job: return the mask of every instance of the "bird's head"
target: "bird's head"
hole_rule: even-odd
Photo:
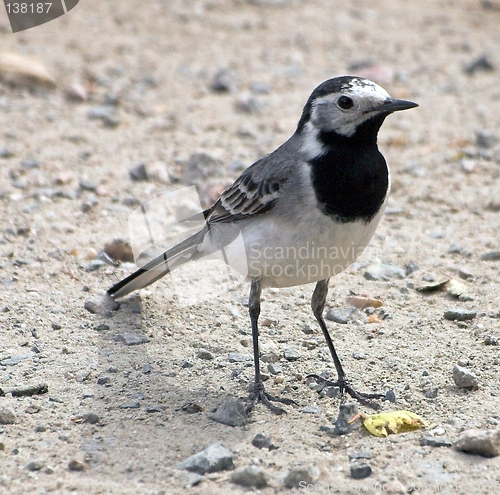
[[[381,123],[374,129],[375,135],[385,116],[393,112],[419,106],[414,102],[392,98],[382,87],[371,81],[360,77],[352,76],[342,76],[327,80],[318,86],[311,94],[305,106],[297,128],[299,132],[307,126],[309,132],[322,133],[335,133],[340,136],[347,137],[352,137],[364,123],[375,117],[383,117],[377,120]]]

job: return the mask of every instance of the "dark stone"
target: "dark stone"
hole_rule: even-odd
[[[372,474],[372,470],[370,466],[368,464],[364,463],[359,463],[361,464],[351,464],[350,469],[350,473],[352,478],[355,479],[363,479],[368,477]]]
[[[436,437],[424,435],[420,440],[420,445],[424,446],[437,447],[451,447],[453,442],[449,437],[441,436],[436,436]]]
[[[129,175],[132,181],[148,181],[149,177],[144,163],[140,163],[135,166],[130,168],[129,169]]]
[[[234,469],[234,454],[219,442],[218,442],[211,445],[205,449],[189,457],[180,463],[176,465],[176,468],[202,474]]]
[[[341,404],[339,408],[339,413],[334,423],[335,430],[334,430],[337,435],[344,435],[349,433],[357,429],[361,426],[361,422],[359,418],[353,423],[349,424],[349,421],[357,414],[358,410],[358,405],[355,403],[348,403],[346,404]]]
[[[271,445],[271,439],[268,437],[260,433],[258,433],[252,440],[252,445],[260,449],[265,448],[269,448]]]
[[[486,71],[490,72],[494,70],[494,67],[488,58],[484,55],[483,55],[475,59],[465,66],[465,71],[470,75],[472,75],[479,71]]]
[[[487,252],[482,255],[481,256],[481,260],[488,261],[499,261],[500,259],[500,251],[498,250],[494,250],[496,251],[491,251]]]
[[[445,311],[444,316],[445,320],[458,321],[462,321],[471,320],[475,318],[477,314],[477,312],[473,310],[468,310],[457,308],[453,308]]]
[[[210,417],[215,421],[219,423],[234,427],[237,426],[242,426],[246,424],[247,420],[247,413],[244,405],[236,399],[231,398],[225,402],[217,408],[216,412]]]

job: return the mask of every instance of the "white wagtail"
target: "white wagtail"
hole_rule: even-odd
[[[327,297],[329,279],[352,263],[368,244],[383,213],[390,187],[390,174],[385,160],[377,146],[377,134],[384,120],[390,113],[419,106],[414,102],[391,98],[383,88],[368,80],[353,76],[343,76],[326,80],[312,92],[304,108],[295,132],[285,143],[247,168],[205,213],[205,223],[201,230],[160,255],[109,289],[108,294],[116,299],[149,285],[187,261],[201,258],[226,247],[240,234],[243,238],[248,279],[251,283],[249,310],[252,330],[255,377],[249,400],[249,410],[258,401],[279,415],[285,411],[269,401],[293,404],[291,399],[273,397],[264,390],[259,367],[258,322],[262,287],[285,287],[317,282],[310,305],[325,337],[338,374],[337,381],[327,383],[339,387],[343,401],[346,392],[356,400],[376,408],[380,406],[372,399],[382,399],[384,395],[357,392],[349,383],[333,344],[322,315]],[[310,375],[319,380],[318,375]]]

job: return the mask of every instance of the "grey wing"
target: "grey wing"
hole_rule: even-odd
[[[223,222],[231,222],[262,214],[272,209],[282,194],[290,176],[290,172],[295,162],[283,152],[280,160],[277,154],[278,150],[261,158],[243,172],[228,189],[226,189],[208,213],[207,220],[208,224]]]

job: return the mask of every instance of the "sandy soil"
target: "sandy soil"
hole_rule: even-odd
[[[251,354],[249,325],[245,305],[248,286],[221,292],[216,301],[190,306],[179,304],[167,280],[131,298],[113,315],[92,315],[84,309],[84,302],[130,271],[132,266],[89,265],[107,241],[128,237],[128,217],[136,206],[182,185],[187,162],[193,153],[206,153],[221,161],[201,199],[208,201],[227,179],[237,176],[238,159],[245,167],[291,135],[307,97],[318,83],[337,74],[360,72],[382,84],[392,95],[418,101],[420,108],[390,117],[380,133],[380,146],[390,165],[394,184],[388,210],[369,248],[354,266],[331,282],[328,308],[344,308],[351,293],[382,299],[381,323],[328,324],[352,381],[361,389],[394,389],[399,402],[384,407],[413,410],[429,422],[429,429],[454,439],[466,428],[494,429],[499,427],[499,346],[484,344],[500,337],[499,298],[500,261],[483,261],[482,254],[499,249],[500,148],[498,142],[486,150],[477,147],[476,130],[487,129],[500,138],[500,11],[477,0],[368,1],[206,0],[131,2],[83,0],[70,14],[43,26],[13,36],[4,13],[0,15],[0,51],[29,55],[45,64],[58,84],[53,91],[28,90],[0,83],[0,149],[7,150],[0,159],[0,300],[0,360],[25,357],[17,363],[0,365],[0,386],[4,391],[44,382],[48,385],[48,394],[0,398],[0,407],[14,410],[17,422],[0,426],[0,492],[9,494],[76,493],[114,494],[243,493],[248,489],[232,484],[229,472],[208,473],[197,487],[184,487],[186,480],[175,464],[217,440],[235,452],[235,466],[260,465],[270,478],[262,494],[285,492],[280,476],[296,467],[315,468],[314,482],[325,492],[366,489],[365,493],[496,493],[500,491],[500,458],[482,458],[443,448],[420,446],[421,431],[377,439],[360,429],[344,437],[329,436],[320,426],[331,426],[338,410],[338,399],[322,398],[305,383],[307,373],[334,370],[308,305],[312,287],[264,291],[262,345],[266,352],[300,351],[300,360],[279,360],[284,373],[265,382],[268,390],[278,394],[283,390],[300,405],[279,418],[258,406],[246,426],[231,428],[210,420],[211,412],[229,396],[242,397],[253,372],[250,365],[228,362],[228,353]],[[456,301],[444,292],[422,294],[414,288],[460,275],[466,273],[469,301]],[[379,282],[364,279],[365,266],[374,262],[420,267],[404,279]],[[350,478],[348,452],[369,451],[372,476],[358,482]],[[456,388],[451,370],[459,361],[479,376],[480,387],[472,392]],[[211,82],[221,68],[229,69],[233,90],[221,94],[211,90]],[[465,323],[444,320],[443,313],[451,307],[477,310],[477,317]],[[257,433],[266,433],[279,448],[271,451],[256,449],[250,442]],[[129,347],[115,337],[126,332],[148,336],[150,342]],[[144,162],[151,180],[131,182],[128,169]],[[484,54],[494,69],[466,73],[465,67]],[[112,105],[114,114],[103,119],[88,116],[102,105]],[[203,411],[190,415],[180,408],[190,402],[200,405]],[[86,96],[86,101],[73,101],[67,95],[67,87]],[[80,419],[89,411],[99,417],[93,425]],[[196,357],[200,348],[211,352],[212,361]],[[317,414],[301,413],[302,406],[317,405]],[[370,69],[352,69],[353,64],[370,61]],[[25,468],[32,460],[40,460],[38,471]],[[424,396],[429,387],[437,388],[437,398]],[[137,400],[139,408],[122,408]],[[315,332],[305,335],[304,324]]]

